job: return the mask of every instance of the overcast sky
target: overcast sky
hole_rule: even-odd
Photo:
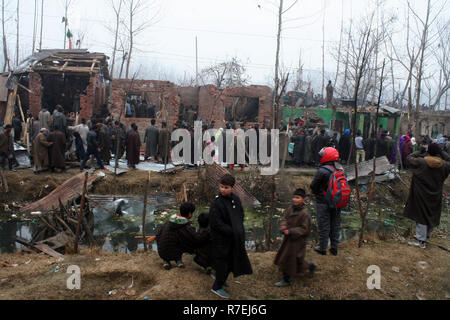
[[[163,72],[172,80],[182,77],[184,72],[195,76],[195,37],[198,36],[199,58],[200,69],[235,56],[245,63],[253,84],[268,84],[274,73],[277,25],[277,0],[154,0],[155,5],[161,7],[159,17],[151,27],[136,40],[138,49],[135,53],[134,68],[141,67],[146,78],[156,78]],[[281,51],[283,66],[296,69],[301,51],[306,69],[322,71],[322,22],[325,13],[326,47],[325,69],[329,72],[336,71],[336,64],[329,53],[332,47],[338,45],[342,12],[347,26],[352,16],[355,20],[373,7],[375,0],[300,0],[284,16],[285,21]],[[114,25],[114,16],[108,0],[74,0],[69,13],[69,27],[74,35],[74,42],[78,39],[80,32],[86,34],[82,47],[94,51],[103,52],[110,56],[112,51],[113,35],[105,29],[105,25]],[[44,0],[44,25],[43,48],[62,48],[64,39],[64,25],[61,21],[64,15],[63,0]],[[20,0],[21,38],[21,59],[32,53],[33,25],[34,0]],[[389,12],[404,13],[405,0],[388,0],[385,5]],[[15,56],[15,22],[11,20],[7,30],[10,44],[10,55]],[[425,1],[419,0],[412,2],[419,12],[424,13]],[[14,17],[16,0],[10,0],[7,14]],[[295,0],[285,0],[285,9],[292,5]]]

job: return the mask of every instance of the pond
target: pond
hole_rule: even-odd
[[[98,245],[107,252],[120,252],[129,253],[144,249],[143,241],[134,238],[142,235],[142,222],[143,202],[132,200],[118,199],[109,203],[100,208],[93,208],[94,218],[94,236]],[[38,219],[18,217],[9,221],[0,221],[0,253],[11,253],[24,247],[14,241],[16,236],[31,241],[32,235],[37,227]],[[271,207],[258,207],[245,210],[245,222],[247,245],[248,251],[255,251],[263,242],[265,238],[264,222]],[[368,215],[367,232],[390,233],[409,227],[408,221],[399,218],[395,209],[376,208]],[[148,236],[156,235],[158,228],[168,220],[170,216],[178,212],[177,206],[162,207],[147,205],[146,232]],[[342,211],[342,219],[341,242],[358,237],[360,225],[359,213]],[[272,221],[272,240],[281,241],[282,237],[278,230],[279,223],[284,210],[280,208],[276,208],[274,217]],[[313,225],[310,240],[317,239],[317,221],[313,204],[309,202],[308,207],[311,213]],[[198,227],[197,218],[200,213],[209,211],[209,207],[199,206],[192,221],[193,227]],[[113,216],[110,212],[120,211],[122,216]],[[153,242],[152,249],[157,252],[157,246]]]

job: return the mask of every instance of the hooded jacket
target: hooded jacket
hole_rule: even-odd
[[[178,215],[173,215],[166,224],[164,224],[157,234],[156,238],[159,256],[165,261],[176,261],[181,260],[183,253],[189,253],[194,254],[196,249],[209,242],[209,232],[204,232],[198,233],[187,219]]]
[[[325,166],[330,166],[336,169],[338,169],[335,162],[329,162],[320,166],[314,179],[310,186],[312,191],[315,196],[317,203],[323,204],[327,204],[327,202],[324,195],[324,191],[326,191],[328,187],[330,179],[332,172],[328,169],[325,168]]]
[[[420,151],[410,155],[407,159],[408,165],[413,174],[409,197],[405,208],[404,215],[409,218],[418,223],[429,227],[434,228],[440,225],[440,221],[442,209],[443,197],[443,185],[445,181],[450,173],[450,168],[449,155],[443,151],[441,157],[436,157],[428,156],[424,158],[420,156]]]

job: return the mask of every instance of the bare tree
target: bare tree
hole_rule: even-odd
[[[421,97],[422,83],[423,74],[424,70],[425,56],[425,52],[428,47],[430,22],[431,6],[431,0],[427,0],[427,11],[425,21],[420,18],[411,7],[409,3],[408,4],[410,9],[417,19],[419,21],[422,23],[423,27],[422,37],[419,49],[419,55],[420,57],[418,61],[419,65],[417,69],[416,80],[415,103],[416,104],[415,117],[415,136],[420,136],[419,117],[419,113]]]
[[[393,40],[390,35],[391,47],[395,57],[389,57],[397,63],[407,72],[408,76],[403,88],[398,95],[398,104],[403,105],[407,93],[408,115],[408,119],[410,124],[410,128],[415,127],[414,133],[416,136],[420,135],[419,115],[422,98],[422,89],[425,76],[430,65],[429,59],[432,54],[432,50],[434,43],[439,39],[440,31],[435,28],[436,23],[448,1],[445,1],[438,7],[429,0],[426,3],[426,8],[425,17],[421,18],[408,0],[407,5],[407,21],[405,39],[406,37],[406,46],[399,46],[397,41]],[[406,48],[406,55],[399,52],[399,48]]]
[[[344,1],[342,0],[341,5],[342,12],[341,13],[341,22],[340,37],[338,50],[337,63],[337,69],[334,84],[335,84],[338,82],[339,72],[340,74],[341,56],[342,44],[344,29]],[[332,119],[335,120],[337,119]]]
[[[304,63],[302,55],[302,52],[300,52],[299,57],[299,62],[296,79],[294,85],[293,90],[298,90],[302,91],[305,83],[303,79],[304,79]]]
[[[430,104],[430,108],[434,110],[439,106],[444,95],[446,95],[450,88],[450,28],[450,24],[448,21],[444,26],[439,33],[439,42],[437,47],[434,51],[437,64],[439,66],[440,72],[439,82],[437,85],[437,92],[433,103]]]
[[[160,9],[156,5],[150,1],[138,0],[125,0],[125,4],[127,5],[128,9],[128,20],[123,23],[128,35],[128,48],[126,72],[125,78],[128,79],[129,78],[131,63],[134,52],[136,48],[136,38],[143,32],[148,29],[151,25],[155,23],[160,13]]]
[[[358,97],[360,93],[360,87],[363,80],[367,75],[367,71],[377,43],[377,37],[372,36],[374,32],[373,27],[374,12],[368,18],[360,21],[357,36],[357,42],[353,41],[351,43],[352,52],[350,54],[353,58],[352,66],[354,69],[354,80],[355,80],[353,97],[354,103],[353,122],[352,127],[353,131],[352,148],[352,154],[355,165],[355,180],[357,199],[359,209],[362,221],[362,230],[364,229],[365,217],[365,211],[363,208],[359,186],[358,188],[359,180],[358,165],[356,159],[356,147],[354,142],[356,138],[358,111]]]
[[[237,57],[233,57],[230,61],[222,62],[206,68],[201,71],[200,76],[203,83],[210,83],[214,84],[217,88],[222,89],[232,86],[244,86],[248,84],[250,77],[246,73],[246,68],[242,63]]]
[[[326,9],[325,0],[323,0],[323,15],[322,34],[322,83],[321,96],[324,97],[325,87],[325,27]]]
[[[19,50],[20,32],[20,0],[17,0],[17,7],[16,11],[17,16],[16,20],[17,26],[16,47],[16,66],[20,65],[19,64]]]
[[[43,39],[43,35],[44,17],[44,0],[42,0],[41,3],[41,20],[40,35],[39,50],[42,50]]]
[[[119,35],[121,20],[121,13],[124,0],[110,0],[110,4],[115,14],[115,27],[113,30],[108,27],[107,28],[114,33],[114,44],[112,56],[112,60],[111,64],[110,73],[113,78],[115,69],[114,71],[116,62],[116,58],[118,47]]]
[[[183,75],[183,77],[179,77],[177,80],[177,84],[182,87],[192,87],[197,85],[197,78],[191,75],[188,75],[186,71],[185,71]]]
[[[3,36],[2,34],[3,40],[3,49],[4,61],[3,72],[7,71],[6,70],[10,71],[11,70],[9,57],[8,54],[7,42],[6,35],[5,24],[9,19],[10,18],[5,18],[5,0],[2,0],[2,30]]]
[[[32,54],[35,52],[36,44],[37,29],[38,13],[38,0],[35,0],[34,8],[34,12],[33,29],[33,37],[32,50]]]
[[[373,159],[373,164],[371,182],[369,190],[369,194],[365,210],[360,212],[362,223],[360,231],[359,242],[359,247],[361,248],[363,244],[364,235],[366,227],[367,220],[367,216],[369,211],[375,188],[376,170],[376,158]],[[385,59],[383,63],[380,80],[380,86],[377,105],[377,109],[375,119],[375,123],[378,123],[380,108],[381,101],[383,90],[384,75],[385,67]],[[375,144],[375,153],[376,155],[378,146],[379,145]],[[356,182],[357,190],[358,188],[358,179]],[[359,209],[361,210],[361,205]],[[376,130],[376,127],[373,128]],[[357,167],[357,164],[354,165]],[[360,199],[357,200],[360,201]]]
[[[375,76],[373,75],[379,71],[376,62],[376,49],[386,40],[386,36],[389,32],[389,27],[392,23],[393,17],[385,17],[380,25],[383,27],[377,31],[371,29],[370,36],[367,40],[368,42],[368,55],[365,60],[367,64],[364,68],[364,74],[359,74],[361,49],[367,44],[361,42],[363,38],[360,37],[368,31],[364,29],[369,25],[372,26],[375,19],[375,12],[358,22],[358,26],[355,31],[352,21],[348,30],[345,34],[347,44],[346,48],[342,48],[343,53],[338,53],[337,46],[332,54],[337,61],[340,54],[346,57],[343,63],[345,67],[341,85],[337,82],[334,87],[342,89],[336,93],[342,96],[354,96],[354,86],[359,80],[358,87],[358,104],[365,105],[368,99],[370,92],[373,92],[374,87],[377,87],[374,82]],[[353,94],[349,93],[353,91]]]

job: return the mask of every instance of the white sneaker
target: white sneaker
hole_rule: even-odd
[[[409,246],[412,246],[417,247],[422,249],[426,249],[426,243],[422,241],[416,241],[418,240],[411,242],[408,243]]]

